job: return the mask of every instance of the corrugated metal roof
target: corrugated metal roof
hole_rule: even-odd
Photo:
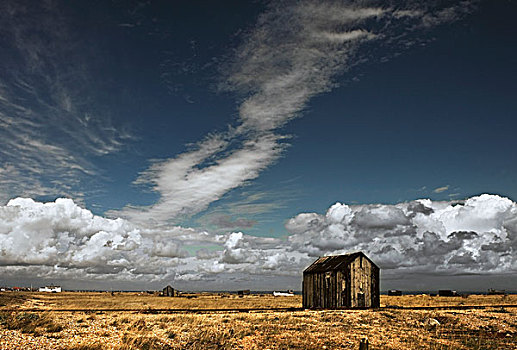
[[[339,270],[354,260],[361,255],[367,259],[376,266],[364,253],[360,252],[356,252],[354,253],[346,254],[342,255],[321,257],[313,263],[306,269],[305,269],[304,273],[315,273],[322,272]]]

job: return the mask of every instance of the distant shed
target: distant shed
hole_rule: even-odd
[[[380,306],[380,291],[379,278],[380,270],[378,266],[374,263],[362,252],[358,252],[344,255],[321,257],[308,267],[303,273],[303,308],[326,308],[330,309],[343,308],[367,308]]]
[[[163,289],[162,294],[164,296],[170,297],[174,297],[175,295],[175,291],[173,287],[169,285]]]

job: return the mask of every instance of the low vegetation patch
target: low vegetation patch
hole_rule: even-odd
[[[26,294],[24,293],[12,292],[0,292],[0,307],[13,307],[19,305],[23,303],[27,300]]]
[[[172,349],[172,347],[165,343],[159,338],[155,336],[150,336],[144,333],[138,332],[140,333],[127,333],[123,336],[122,341],[123,345],[118,350],[165,350]]]
[[[41,314],[26,312],[17,313],[13,312],[4,312],[0,314],[0,324],[10,330],[18,330],[24,333],[40,334],[41,333],[55,333],[63,330],[62,326],[54,322],[53,318],[46,314],[45,313]]]
[[[68,350],[104,350],[105,348],[104,344],[97,342],[98,343],[88,344],[82,344],[74,345],[70,347],[68,347]]]

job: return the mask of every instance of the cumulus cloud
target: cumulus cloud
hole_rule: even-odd
[[[279,239],[255,237],[238,232],[223,234],[211,234],[207,232],[176,226],[165,229],[151,229],[137,226],[124,219],[110,219],[94,215],[89,211],[78,206],[70,199],[59,198],[54,202],[42,203],[26,198],[17,198],[0,207],[0,270],[5,279],[23,275],[44,278],[82,280],[149,282],[167,280],[189,281],[210,279],[214,275],[222,273],[259,274],[266,270],[274,269],[284,257],[285,249]],[[280,269],[277,274],[284,275]]]
[[[512,274],[516,271],[517,232],[515,223],[517,219],[517,204],[508,199],[494,195],[484,194],[464,201],[442,202],[434,202],[426,199],[392,205],[349,205],[338,203],[334,204],[325,215],[314,213],[302,213],[286,222],[286,229],[293,234],[289,237],[290,249],[316,257],[360,249],[368,254],[384,269],[393,270],[390,274],[396,274],[403,270],[433,274],[502,273]]]
[[[288,220],[285,225],[290,235],[284,239],[252,236],[239,232],[216,234],[177,226],[164,229],[145,229],[122,219],[109,219],[94,215],[89,211],[78,206],[71,199],[58,199],[54,202],[42,203],[24,198],[13,199],[5,206],[0,207],[0,270],[5,279],[26,275],[49,279],[148,282],[174,281],[188,284],[192,288],[201,283],[207,288],[216,280],[223,284],[211,287],[230,288],[239,281],[260,289],[267,285],[278,289],[287,278],[296,289],[303,269],[317,257],[360,250],[365,252],[381,267],[383,278],[392,278],[413,273],[423,276],[441,276],[471,274],[502,274],[513,276],[517,270],[517,203],[503,197],[485,194],[462,201],[437,202],[425,199],[390,205],[373,204],[359,205],[333,204],[325,214],[302,213]]]
[[[26,198],[12,199],[6,206],[0,207],[0,264],[7,275],[14,267],[25,266],[28,270],[36,267],[45,270],[47,274],[74,271],[78,279],[87,275],[98,275],[103,278],[110,274],[115,274],[120,278],[127,278],[133,276],[145,275],[144,269],[152,269],[153,273],[160,272],[167,275],[169,268],[163,269],[160,262],[165,259],[172,265],[170,261],[182,257],[186,254],[181,248],[181,243],[173,237],[185,238],[192,234],[192,230],[176,228],[167,232],[143,230],[122,219],[109,219],[93,215],[90,211],[80,208],[71,200],[62,198],[50,203],[42,203]]]
[[[408,39],[409,33],[415,32],[415,28],[424,28],[456,20],[469,10],[465,2],[446,8],[440,7],[438,2],[420,2],[408,1],[401,3],[373,1],[276,1],[270,3],[266,11],[260,15],[256,23],[244,36],[242,43],[222,68],[224,82],[220,85],[223,90],[234,92],[240,96],[237,122],[228,132],[212,134],[189,151],[172,158],[155,163],[136,180],[136,184],[146,184],[161,196],[158,202],[148,207],[129,207],[115,214],[140,222],[152,221],[157,223],[195,214],[206,209],[209,204],[220,199],[224,194],[254,179],[266,168],[281,157],[286,146],[286,141],[277,130],[300,115],[312,97],[332,89],[336,84],[335,78],[366,59],[361,49],[368,43],[396,48],[407,47],[419,40],[414,38]]]

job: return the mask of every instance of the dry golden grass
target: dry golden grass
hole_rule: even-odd
[[[18,330],[24,333],[38,334],[59,332],[64,328],[60,325],[55,323],[52,317],[50,317],[48,313],[16,312],[0,312],[0,324],[9,330]]]
[[[517,304],[517,295],[470,295],[462,297],[446,297],[430,296],[427,294],[420,294],[422,295],[400,296],[381,296],[381,306],[399,306],[414,307],[429,306],[433,307],[440,306],[463,306],[465,305],[486,306],[498,304]]]
[[[233,294],[193,294],[172,298],[143,293],[102,293],[98,292],[84,293],[74,292],[48,293],[15,292],[17,293],[0,293],[0,310],[16,305],[21,308],[58,309],[156,309],[245,309],[260,308],[279,308],[302,307],[301,295],[291,297],[274,297],[270,295],[256,295],[240,297]],[[381,306],[399,306],[403,307],[426,306],[459,306],[470,305],[487,306],[497,304],[517,304],[517,295],[470,295],[466,297],[440,297],[423,294],[422,295],[400,296],[381,296]]]
[[[112,293],[84,293],[74,292],[52,293],[21,293],[16,293],[28,298],[22,306],[24,308],[59,309],[224,309],[247,308],[265,308],[274,307],[278,308],[291,307],[301,307],[301,297],[273,297],[272,295],[250,296],[239,297],[233,294],[193,294],[180,297],[165,297],[144,293]]]
[[[25,332],[19,328],[0,325],[0,349],[72,349],[79,350],[114,349],[119,350],[142,349],[357,349],[360,339],[368,337],[371,349],[514,349],[517,342],[517,308],[489,308],[481,310],[407,310],[391,309],[369,310],[341,310],[278,312],[272,311],[248,312],[168,313],[108,312],[97,311],[87,312],[51,312],[56,308],[64,309],[81,308],[143,309],[188,308],[196,309],[227,308],[300,307],[300,297],[247,296],[243,298],[212,295],[206,295],[195,298],[163,298],[155,296],[124,293],[112,296],[108,293],[69,293],[53,294],[25,293],[22,298],[16,297],[17,307],[24,309],[38,307],[49,311],[35,313],[57,327],[54,331],[46,331],[45,325],[36,327],[36,332]],[[471,296],[467,298],[443,298],[423,296],[382,297],[381,304],[407,306],[459,305],[463,303],[473,305],[517,304],[517,296],[511,295],[503,300],[501,296]],[[8,297],[4,297],[4,310],[9,307]],[[9,315],[15,317],[28,311],[20,311]]]
[[[22,304],[27,301],[27,296],[31,295],[27,293],[18,293],[0,292],[0,308],[5,307],[11,307],[16,306]]]

